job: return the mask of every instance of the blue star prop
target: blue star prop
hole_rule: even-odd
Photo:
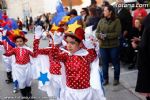
[[[56,15],[54,16],[52,20],[52,24],[54,24],[58,26],[60,21],[61,21],[64,16],[66,16],[66,12],[65,12],[62,4],[60,0],[57,2],[56,11]]]
[[[38,79],[40,82],[41,80],[44,86],[47,80],[48,82],[49,80],[47,76],[47,73],[44,73],[40,72],[40,77]]]

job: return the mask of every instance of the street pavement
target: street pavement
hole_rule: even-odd
[[[135,69],[133,70],[129,70],[127,69],[128,65],[121,64],[121,70],[120,81],[120,85],[116,86],[113,86],[113,67],[112,69],[110,65],[109,74],[110,78],[109,83],[109,85],[105,86],[105,92],[107,99],[108,100],[145,100],[144,97],[143,97],[134,91],[136,83],[137,77],[137,72],[139,72]],[[5,69],[3,65],[2,64],[2,57],[1,59],[2,52],[0,52],[0,100],[20,100],[19,97],[21,96],[20,92],[19,92],[15,94],[12,91],[12,84],[7,84],[5,83],[6,75]],[[46,93],[38,89],[38,85],[37,80],[34,80],[32,86],[32,93],[35,100],[49,100]],[[30,33],[26,35],[28,39],[28,41],[27,45],[31,47],[32,49],[33,45],[33,35],[34,34]],[[43,48],[48,46],[48,41],[46,40],[41,40],[40,47]],[[51,98],[50,100],[55,100]]]

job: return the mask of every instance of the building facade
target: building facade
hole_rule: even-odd
[[[54,13],[56,11],[55,7],[56,5],[55,0],[5,0],[7,7],[7,12],[9,16],[16,19],[18,17],[22,18],[20,19],[25,19],[26,16],[30,17],[31,15],[33,18],[44,13],[48,13],[49,12]],[[90,3],[91,0],[66,0],[62,0],[63,5],[65,6],[69,6],[70,2],[71,1],[73,7],[71,7],[77,9],[77,11],[80,11],[82,7],[86,7],[91,4]],[[100,4],[101,6],[101,4],[103,0],[96,0],[99,6]]]

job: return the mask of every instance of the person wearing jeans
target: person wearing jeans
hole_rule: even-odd
[[[104,7],[104,11],[103,14],[104,14],[103,18],[99,21],[96,31],[96,36],[99,41],[100,53],[102,60],[102,66],[104,77],[104,81],[103,85],[107,85],[109,82],[108,70],[109,66],[109,62],[111,61],[111,62],[114,67],[114,83],[112,84],[117,85],[119,84],[120,68],[119,50],[119,35],[120,37],[119,33],[121,32],[121,27],[120,20],[116,17],[114,8],[112,7],[114,6],[109,5]]]
[[[108,81],[109,77],[108,74],[109,76],[108,71],[110,59],[111,57],[111,62],[114,67],[114,80],[119,80],[120,72],[120,65],[119,60],[120,62],[119,57],[119,48],[117,47],[113,47],[115,48],[100,48],[100,52],[102,60],[102,64],[103,68],[102,67],[104,79]]]

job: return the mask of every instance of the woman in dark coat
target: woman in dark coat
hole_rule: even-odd
[[[144,29],[141,40],[139,44],[140,45],[136,45],[138,44],[136,42],[132,42],[132,45],[135,49],[138,46],[138,48],[139,50],[137,63],[138,65],[138,77],[135,91],[145,95],[147,100],[150,100],[150,13],[145,19],[143,23]]]

